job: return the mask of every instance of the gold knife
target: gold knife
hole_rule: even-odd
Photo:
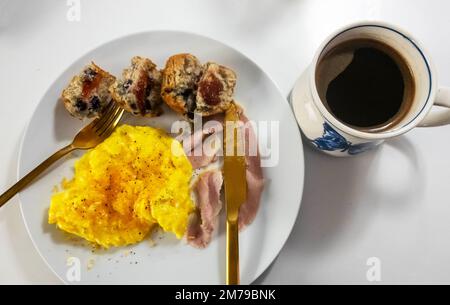
[[[238,222],[239,208],[246,200],[247,185],[246,178],[246,168],[245,157],[243,153],[243,147],[238,147],[238,145],[243,145],[243,134],[238,140],[238,133],[239,112],[234,103],[227,111],[225,117],[224,144],[224,162],[223,169],[226,209],[226,220],[227,218],[226,228],[226,285],[236,285],[240,283],[239,270],[239,249]]]

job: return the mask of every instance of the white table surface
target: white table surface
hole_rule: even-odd
[[[53,80],[72,62],[90,49],[114,38],[135,32],[157,29],[185,30],[213,37],[237,48],[257,62],[277,83],[286,96],[322,40],[335,29],[348,23],[367,19],[388,21],[406,29],[425,45],[437,66],[441,84],[450,84],[450,1],[442,0],[253,0],[129,1],[81,0],[81,22],[70,22],[65,18],[68,8],[66,1],[56,0],[27,1],[23,0],[0,0],[0,191],[15,182],[20,139],[36,105]],[[306,177],[301,210],[290,238],[274,263],[255,283],[263,284],[366,283],[367,259],[374,256],[381,260],[381,283],[450,283],[450,200],[448,194],[450,187],[450,126],[432,129],[417,129],[384,145],[375,151],[350,159],[334,159],[305,147]],[[19,283],[59,283],[34,249],[23,224],[17,197],[0,210],[0,284]]]

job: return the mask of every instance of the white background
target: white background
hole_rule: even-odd
[[[36,105],[53,80],[70,64],[81,55],[104,42],[130,33],[158,29],[186,30],[218,39],[238,49],[258,63],[274,80],[286,96],[322,40],[337,28],[351,22],[370,19],[391,22],[408,30],[427,48],[437,68],[441,85],[450,85],[450,2],[443,0],[254,0],[127,1],[81,0],[81,22],[69,22],[66,18],[68,7],[66,1],[56,0],[50,1],[0,0],[0,192],[15,182],[20,139]],[[382,283],[450,283],[450,157],[450,126],[432,129],[417,129],[384,145],[375,151],[350,159],[334,159],[305,147],[305,189],[300,213],[290,238],[273,265],[255,282],[265,284],[366,283],[367,258],[378,257],[381,261]],[[34,249],[23,225],[17,199],[13,199],[0,210],[0,283],[59,283]]]

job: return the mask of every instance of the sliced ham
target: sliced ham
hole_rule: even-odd
[[[207,141],[212,141],[213,137],[220,136],[223,129],[222,122],[224,120],[215,120],[216,116],[213,121],[211,118],[208,122],[209,128],[205,128],[196,131],[192,134],[183,139],[183,147],[186,154],[194,169],[198,169],[206,166],[217,160],[217,154],[221,146],[217,145],[211,149],[205,152],[203,148],[203,144]]]
[[[203,248],[207,246],[211,240],[213,232],[217,226],[218,220],[218,216],[222,208],[222,204],[220,200],[220,193],[222,186],[222,174],[218,169],[201,174],[193,189],[197,198],[197,202],[198,213],[191,215],[187,232],[187,237],[189,244],[199,248]],[[257,139],[254,131],[251,125],[247,124],[249,121],[245,115],[241,114],[241,121],[249,128],[245,128],[245,132],[241,133],[244,137],[245,148],[247,191],[247,201],[241,205],[239,216],[239,229],[241,230],[253,222],[258,212],[262,193],[264,188],[264,178],[258,149],[252,151],[250,148],[252,144],[257,144]],[[207,154],[203,153],[203,145],[211,136],[218,135],[222,138],[224,115],[210,118],[209,122],[214,121],[219,123],[206,128],[195,132],[183,141],[183,145],[186,153],[194,169],[198,169],[207,166],[216,160],[218,151],[223,148],[218,146],[216,151],[212,154]]]
[[[222,174],[219,170],[204,172],[199,178],[194,188],[196,195],[199,214],[192,214],[189,221],[187,235],[188,243],[195,247],[202,248],[206,247],[210,243],[213,232],[217,226],[218,222],[218,216],[222,208],[222,203],[220,199],[220,191],[223,183]]]
[[[239,215],[239,229],[241,230],[253,222],[259,209],[260,201],[264,186],[264,179],[259,152],[260,151],[253,152],[249,151],[250,143],[256,143],[257,139],[253,129],[249,124],[249,127],[245,129],[244,135],[246,151],[245,150],[247,168],[246,172],[247,188],[247,201],[241,205]],[[249,122],[248,118],[245,115],[241,114],[241,120],[245,125]]]

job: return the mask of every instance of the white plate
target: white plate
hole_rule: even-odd
[[[267,181],[259,212],[253,224],[240,235],[241,283],[246,284],[251,283],[265,270],[278,254],[289,235],[298,213],[303,189],[304,167],[302,143],[299,131],[288,103],[272,80],[251,60],[236,50],[209,38],[182,32],[156,31],[130,35],[102,45],[83,56],[67,69],[50,87],[42,99],[31,120],[24,137],[21,149],[18,173],[21,177],[56,150],[69,143],[74,134],[85,124],[69,116],[58,101],[59,94],[72,76],[80,71],[84,65],[92,60],[115,75],[120,75],[123,68],[129,65],[130,58],[135,55],[148,56],[162,68],[169,55],[184,52],[195,54],[203,62],[209,60],[218,62],[230,67],[236,71],[238,78],[236,98],[246,109],[246,113],[252,121],[279,121],[279,161],[277,166],[264,168]],[[157,245],[153,247],[146,241],[130,247],[92,253],[90,248],[68,240],[67,236],[52,225],[47,225],[47,212],[53,187],[59,184],[63,177],[73,177],[73,161],[80,156],[80,152],[61,161],[32,185],[20,194],[21,208],[25,224],[36,248],[48,265],[62,281],[68,283],[68,257],[76,257],[81,262],[81,283],[166,284],[223,284],[225,279],[225,242],[223,220],[212,243],[204,250],[195,249],[167,234],[163,235],[162,239],[156,238]],[[155,120],[144,120],[138,123],[161,126],[165,126],[170,116]],[[260,146],[265,146],[270,139],[259,136]]]

